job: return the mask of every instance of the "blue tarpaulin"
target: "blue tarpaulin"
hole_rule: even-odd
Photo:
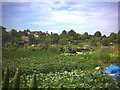
[[[106,74],[115,74],[115,76],[111,75],[110,76],[110,77],[118,79],[119,77],[120,79],[120,67],[115,65],[111,65],[106,69],[101,71],[105,72],[103,73]]]

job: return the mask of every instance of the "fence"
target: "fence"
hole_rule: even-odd
[[[9,67],[7,66],[4,71],[4,77],[3,79],[2,90],[6,89],[5,90],[9,88],[9,84],[10,76]],[[20,72],[18,68],[17,68],[14,76],[13,83],[13,87],[11,88],[16,89],[18,90],[20,87]],[[37,89],[37,81],[36,76],[34,73],[33,75],[29,85],[29,90]]]

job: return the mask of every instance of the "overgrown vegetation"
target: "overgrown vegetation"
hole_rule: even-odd
[[[99,46],[103,45],[104,46],[108,46],[113,44],[118,43],[120,31],[117,32],[119,33],[116,33],[112,32],[109,36],[103,35],[102,34],[100,31],[96,31],[93,36],[87,33],[89,32],[86,32],[83,34],[76,33],[72,28],[71,30],[67,32],[68,31],[64,30],[63,31],[59,36],[57,33],[53,33],[51,34],[39,32],[35,33],[30,33],[32,32],[28,29],[23,31],[18,31],[14,29],[12,29],[12,30],[8,32],[5,27],[2,27],[1,25],[0,29],[2,30],[2,41],[3,45],[10,45],[8,44],[16,45],[20,45],[21,42],[28,43],[29,45],[34,44],[45,44],[46,46],[49,45],[54,44],[67,45],[69,44],[74,45],[85,44],[89,44],[93,46]],[[24,36],[28,36],[29,41],[23,40],[21,37]],[[37,38],[36,36],[37,34]],[[22,44],[21,46],[23,46]]]
[[[10,78],[9,84],[6,84],[10,87],[8,88],[16,88],[14,89],[23,88],[30,88],[28,89],[33,90],[39,88],[119,88],[118,83],[119,85],[119,81],[115,79],[110,78],[108,75],[102,75],[104,74],[100,71],[95,71],[95,72],[91,74],[87,72],[87,73],[82,71],[82,70],[78,69],[80,70],[71,70],[70,72],[66,71],[60,72],[54,72],[56,73],[51,72],[46,74],[47,73],[39,73],[35,75],[35,74],[28,75],[24,73],[22,76],[18,77],[16,76],[20,75],[18,71],[17,75],[16,73],[14,78]],[[17,86],[20,85],[19,87]],[[18,80],[20,81],[17,81]]]
[[[30,80],[33,76],[33,80],[31,80],[31,82],[37,82],[39,88],[119,88],[118,83],[120,82],[119,81],[109,77],[108,75],[103,75],[103,73],[95,70],[95,67],[100,66],[100,70],[103,69],[111,64],[114,64],[119,66],[119,62],[120,58],[118,54],[118,48],[119,42],[118,42],[120,31],[119,31],[117,35],[116,33],[112,33],[108,36],[102,35],[100,31],[96,31],[94,35],[89,35],[86,31],[84,34],[80,34],[76,33],[73,29],[67,32],[65,30],[59,35],[54,33],[47,36],[45,35],[39,35],[39,37],[35,37],[35,36],[27,33],[31,31],[29,30],[24,30],[23,33],[21,31],[17,32],[16,30],[11,30],[10,32],[6,31],[6,28],[2,27],[3,33],[3,40],[2,55],[3,73],[4,71],[6,66],[9,66],[10,76],[9,75],[10,78],[9,87],[13,87],[15,84],[15,87],[19,87],[19,84],[15,83],[15,81],[12,81],[16,78],[17,83],[19,80],[19,75],[15,73],[16,68],[19,68],[20,72],[20,87],[27,87],[25,88],[31,87],[35,87],[31,84],[29,87]],[[91,51],[83,51],[79,54],[75,53],[70,53],[78,49],[82,49],[88,45],[93,48],[89,50]],[[25,41],[21,39],[21,36],[29,36],[29,40]],[[60,53],[65,50],[71,51],[67,53]],[[4,74],[3,77],[4,79]],[[35,86],[36,88],[36,83]],[[14,75],[14,79],[13,78]]]

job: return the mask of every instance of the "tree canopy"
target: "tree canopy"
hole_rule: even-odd
[[[102,35],[100,31],[96,31],[94,34],[94,36],[98,37],[102,37],[100,36]]]
[[[67,32],[66,30],[63,30],[61,34],[59,36],[57,33],[53,33],[48,35],[42,34],[38,35],[38,37],[37,37],[33,34],[28,33],[30,34],[27,33],[32,31],[29,30],[29,29],[21,31],[18,31],[14,29],[10,30],[12,31],[7,31],[5,27],[1,27],[2,31],[2,37],[3,45],[8,42],[10,42],[15,43],[20,42],[22,41],[21,37],[23,36],[27,36],[29,37],[29,41],[27,42],[31,45],[32,44],[40,44],[38,43],[47,44],[59,44],[63,45],[70,44],[76,44],[74,45],[81,43],[85,43],[87,42],[94,46],[95,46],[99,43],[102,43],[100,44],[107,46],[105,45],[109,45],[110,42],[117,42],[117,40],[119,40],[120,31],[117,32],[119,33],[116,33],[112,32],[108,37],[105,35],[102,36],[101,32],[99,31],[97,31],[93,34],[95,35],[91,35],[87,32],[86,32],[83,34],[76,33],[72,28],[71,30]]]

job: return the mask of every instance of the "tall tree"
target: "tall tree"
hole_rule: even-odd
[[[13,37],[17,37],[18,35],[18,34],[17,30],[13,29],[10,31],[10,35]]]
[[[117,34],[113,32],[110,34],[110,36],[111,38],[116,39],[117,38]]]
[[[67,31],[65,30],[63,30],[61,34],[67,34]]]
[[[72,29],[68,32],[68,36],[75,36],[76,34],[76,32]]]
[[[96,31],[94,34],[94,36],[98,37],[102,37],[100,36],[102,35],[100,31]]]
[[[23,32],[21,31],[18,32],[18,36],[20,39],[22,35],[23,37]]]
[[[85,32],[84,34],[84,38],[86,39],[90,39],[89,38],[88,32]]]
[[[1,26],[0,30],[1,28],[2,30],[1,29],[2,33],[2,44],[5,45],[5,43],[9,42],[11,39],[11,35],[10,37],[9,32],[6,31],[6,28]]]
[[[28,36],[28,32],[30,32],[30,30],[28,29],[26,30],[24,30],[24,36]]]
[[[118,36],[120,37],[120,29],[118,32]]]
[[[35,39],[33,34],[29,34],[29,43],[30,45],[35,43]]]
[[[57,44],[58,44],[58,42],[60,38],[58,34],[56,33],[55,33],[50,36],[52,40],[52,43]]]
[[[106,38],[106,35],[103,35],[102,38]]]
[[[88,32],[85,32],[84,35],[88,36]]]

